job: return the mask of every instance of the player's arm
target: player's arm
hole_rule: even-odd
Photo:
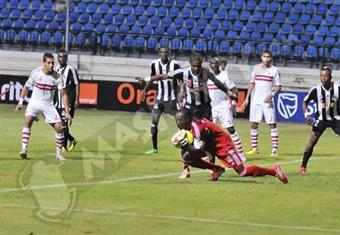
[[[69,112],[69,102],[67,93],[65,89],[63,88],[64,89],[60,89],[60,94],[62,98],[63,105],[65,110],[65,116],[67,120],[69,125],[71,125],[72,121],[72,119]]]
[[[275,96],[281,91],[282,87],[281,85],[276,85],[274,90],[265,98],[264,103],[271,103],[274,97]]]
[[[15,109],[15,112],[17,112],[17,111],[22,109],[23,105],[24,99],[27,95],[29,91],[29,87],[25,84],[21,91],[19,101]]]
[[[306,123],[309,125],[312,123],[312,119],[311,115],[307,112],[307,107],[310,101],[312,100],[316,100],[317,96],[317,92],[316,87],[313,87],[309,92],[304,99],[303,103],[302,104],[302,108],[304,115]]]
[[[79,76],[77,71],[74,67],[72,71],[73,72],[73,76],[75,85],[76,98],[75,99],[75,105],[74,103],[75,108],[78,108],[79,106],[79,88],[80,90],[79,83],[80,83],[79,80]]]
[[[255,86],[255,83],[251,82],[250,82],[248,86],[247,93],[247,94],[244,101],[241,106],[241,110],[244,110],[248,104],[249,102],[250,95],[252,92]]]

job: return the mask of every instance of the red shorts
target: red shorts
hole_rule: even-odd
[[[244,167],[244,166],[241,158],[236,150],[232,148],[227,149],[226,147],[225,150],[220,152],[225,152],[222,154],[217,154],[217,158],[226,166],[229,168],[233,168],[234,170],[239,171],[237,170]]]

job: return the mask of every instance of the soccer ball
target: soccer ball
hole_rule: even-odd
[[[182,129],[183,130],[178,131],[172,138],[171,141],[174,146],[178,148],[182,147],[181,146],[180,141],[181,140],[185,138],[187,139],[188,144],[192,144],[194,139],[193,135],[190,131]]]

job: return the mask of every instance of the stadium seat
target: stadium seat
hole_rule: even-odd
[[[17,42],[21,44],[25,44],[28,40],[28,32],[24,30],[20,30],[18,33],[17,38]]]
[[[151,5],[151,0],[140,0],[139,4],[145,7],[147,7]]]
[[[175,38],[171,40],[171,51],[174,53],[178,52],[180,50],[181,46],[181,40],[177,38]]]
[[[185,6],[186,2],[186,0],[176,0],[176,6],[180,8],[183,8]]]
[[[265,12],[263,16],[263,22],[270,23],[274,21],[274,13],[272,12]]]
[[[106,29],[106,33],[111,35],[117,32],[117,27],[116,26],[111,24],[112,25],[108,25]]]
[[[329,15],[325,16],[325,17],[323,25],[326,26],[333,26],[335,22],[335,16]]]
[[[238,32],[240,32],[241,31],[243,27],[243,23],[240,21],[236,20],[232,26],[232,30]]]
[[[304,31],[304,26],[300,24],[295,24],[293,27],[293,34],[298,35],[302,34]]]
[[[75,8],[75,11],[80,14],[86,12],[87,8],[87,3],[84,2],[82,1],[78,3]]]
[[[225,10],[229,10],[232,9],[233,5],[233,1],[228,0],[224,0],[223,7]]]
[[[174,5],[174,0],[164,0],[164,4],[163,2],[164,7],[170,8],[171,7]]]
[[[50,43],[51,37],[51,33],[47,31],[45,31],[41,33],[40,39],[40,43],[44,45],[48,45]]]
[[[70,27],[72,31],[77,32],[81,31],[82,29],[82,25],[81,24],[77,22],[78,23],[71,24],[71,27]]]
[[[281,26],[281,30],[280,33],[285,34],[290,34],[292,31],[292,25],[290,24],[284,24]]]
[[[171,27],[170,26],[172,23],[172,18],[168,17],[164,17],[161,22],[162,22],[162,26],[165,28]]]
[[[214,34],[212,30],[209,28],[205,28],[203,32],[203,36],[207,39],[212,39],[213,38],[213,34]]]
[[[302,14],[299,19],[298,23],[303,25],[307,25],[307,27],[308,27],[311,20],[310,15],[304,14]]]
[[[294,58],[300,60],[303,58],[304,48],[302,45],[297,45],[294,47],[293,56]]]
[[[221,41],[218,48],[218,52],[222,55],[228,54],[230,49],[230,43],[227,41]]]
[[[134,41],[135,42],[133,37],[129,35],[127,35],[123,40],[122,45],[121,45],[123,49],[128,50],[129,50],[133,49],[134,45]]]
[[[169,15],[170,17],[175,18],[178,16],[179,16],[179,11],[178,7],[172,6],[169,11]]]
[[[210,4],[210,0],[199,0],[198,2],[198,6],[202,8],[203,9],[207,8]]]
[[[205,30],[203,29],[207,28],[207,20],[203,18],[199,19],[198,18],[197,24],[197,28],[201,30]]]
[[[328,13],[328,15],[335,16],[339,16],[340,12],[340,6],[338,5],[333,4],[333,5],[330,6]]]
[[[317,7],[316,13],[319,15],[325,15],[328,9],[327,5],[323,4],[319,4]]]
[[[320,15],[314,14],[311,19],[311,24],[316,25],[314,26],[319,26],[321,24],[322,20],[322,16]]]
[[[281,55],[282,57],[287,59],[288,58],[291,56],[292,49],[290,45],[285,45],[287,44],[283,45],[282,44],[281,51]]]
[[[247,32],[252,33],[256,28],[256,23],[250,21],[245,25],[245,29],[243,29]]]
[[[214,17],[215,13],[214,9],[210,8],[207,8],[204,12],[203,14],[205,19],[206,18],[208,20],[210,20]]]
[[[131,28],[131,33],[135,35],[139,35],[142,31],[142,28],[138,25],[133,25]]]
[[[43,20],[39,21],[38,21],[36,25],[36,28],[42,32],[43,30],[44,32],[47,27],[47,22]]]
[[[310,62],[310,67],[312,67],[312,62],[314,62],[318,57],[318,52],[317,48],[311,45],[309,45],[306,50],[306,55],[305,53],[306,60],[307,58]]]
[[[152,29],[151,25],[147,25],[143,27],[142,30],[142,34],[145,35],[149,36],[150,34],[150,37],[153,33],[153,27]]]
[[[306,14],[310,15],[314,14],[315,10],[315,5],[311,3],[307,3],[309,4],[306,4],[304,14]]]
[[[100,23],[102,19],[102,15],[99,13],[94,13],[93,15],[92,13],[91,19],[91,23],[94,24],[98,24]],[[136,17],[134,16],[133,16],[134,18]]]
[[[182,46],[182,51],[186,53],[188,53],[192,51],[194,44],[192,40],[188,38],[187,38],[183,41]]]
[[[144,15],[144,7],[143,7],[139,5],[135,7],[134,11],[134,15],[137,17]]]
[[[214,34],[214,39],[219,40],[223,40],[225,37],[225,32],[222,30],[216,30]]]
[[[334,62],[339,62],[340,60],[340,49],[335,47],[333,47],[330,52],[330,56],[329,54],[330,59]]]
[[[241,33],[240,31],[239,40],[244,41],[248,41],[250,37],[250,34],[248,32],[242,31]]]
[[[279,43],[271,43],[269,47],[269,49],[271,52],[274,59],[280,56],[281,54],[281,47]]]
[[[54,33],[51,39],[51,44],[55,46],[61,46],[63,44],[64,40],[64,35],[60,32],[58,31]]]
[[[270,4],[269,9],[268,7],[268,11],[270,11],[274,13],[278,12],[279,8],[280,10],[281,4],[277,1],[272,1]]]
[[[88,4],[87,8],[87,12],[91,14],[92,14],[97,11],[97,4],[93,2],[92,2]]]
[[[266,30],[267,32],[267,24],[263,22],[259,22],[257,25],[256,30],[257,31],[261,33],[265,32]]]
[[[13,27],[17,29],[17,30],[23,28],[25,24],[25,21],[24,21],[20,19],[16,20],[15,20],[13,24]]]
[[[167,33],[168,37],[175,37],[177,35],[177,31],[175,27],[171,26],[167,28]]]
[[[274,20],[275,23],[279,24],[283,24],[285,22],[286,18],[286,13],[280,12],[278,12],[275,17]]]
[[[190,30],[194,27],[196,22],[195,21],[193,18],[189,18],[185,20],[184,24],[185,28],[188,28],[186,29]],[[217,21],[216,19],[215,21]]]
[[[123,25],[123,23],[125,19],[124,15],[119,14],[115,16],[114,19],[114,24],[118,26],[120,26],[122,23]],[[81,23],[81,20],[80,21]]]
[[[158,10],[157,15],[161,18],[166,17],[168,14],[168,9],[162,6],[158,8]]]
[[[38,10],[39,8],[40,10],[41,2],[40,0],[33,0],[30,5],[29,9],[33,10],[34,11]]]
[[[34,31],[30,31],[28,37],[28,42],[31,44],[37,44],[38,40],[39,40],[39,36],[40,36],[38,32],[33,30]]]
[[[227,31],[230,30],[231,26],[231,22],[227,20],[223,20],[221,23],[221,30]]]
[[[243,54],[247,57],[249,58],[253,53],[254,55],[255,49],[255,47],[253,43],[251,42],[246,42],[244,45],[243,50]]]
[[[156,7],[152,6],[150,6],[146,8],[145,14],[146,16],[151,17],[156,15],[157,11]]]
[[[290,2],[286,1],[282,4],[280,11],[284,13],[290,13],[292,9],[292,4]]]
[[[255,11],[253,14],[251,19],[249,19],[253,22],[260,22],[262,20],[262,16],[263,16],[262,12],[258,11]]]
[[[25,29],[35,29],[36,27],[36,22],[34,20],[30,19],[31,20],[28,20],[24,26]]]
[[[226,10],[222,8],[219,8],[216,13],[215,18],[215,19],[220,20],[220,21],[225,19],[226,17]]]
[[[31,9],[27,9],[23,11],[22,14],[21,19],[23,20],[27,20],[32,19],[33,13]],[[1,15],[1,12],[0,14]],[[0,17],[1,19],[1,16]]]
[[[267,49],[267,44],[263,43],[258,43],[256,46],[256,48],[255,53],[259,56],[261,56],[262,55],[264,50]]]
[[[324,45],[327,46],[331,47],[335,46],[336,41],[335,37],[329,37],[329,36],[325,38],[324,41]]]
[[[303,45],[307,45],[310,44],[312,40],[311,41],[311,36],[310,35],[302,34],[300,38],[300,43],[305,44]]]
[[[318,53],[319,57],[323,59],[327,59],[329,56],[329,48],[325,47],[319,47]]]
[[[236,40],[233,44],[231,51],[233,55],[240,57],[242,53],[243,49],[243,44],[241,42],[237,41]]]
[[[115,35],[112,37],[111,44],[112,48],[116,50],[119,50],[120,49],[121,41],[121,37],[119,35]]]
[[[287,23],[292,24],[296,24],[299,20],[299,14],[295,13],[290,13],[292,14],[289,14]]]
[[[335,37],[340,37],[340,27],[335,26],[331,26],[329,31],[328,36]]]
[[[195,8],[194,8],[192,12],[192,16],[194,19],[198,19],[201,18],[201,17],[203,13],[201,8],[197,7]]]
[[[211,0],[210,3],[210,7],[214,9],[219,9],[221,5],[221,0]]]
[[[113,15],[110,13],[108,13],[104,15],[103,19],[103,23],[109,25],[111,25],[113,22]]]
[[[210,53],[214,53],[218,50],[219,46],[219,43],[217,41],[213,40],[209,40],[207,43],[207,52]]]
[[[196,52],[202,53],[206,51],[206,47],[207,47],[205,40],[201,39],[198,39],[195,44],[194,49]]]
[[[274,22],[275,23],[271,23],[269,26],[268,31],[268,33],[276,34],[275,33],[279,32],[280,26],[280,25]]]
[[[102,35],[105,31],[106,33],[106,25],[102,24],[97,24],[95,28],[95,32],[99,35]]]
[[[14,29],[9,29],[6,31],[5,32],[4,38],[7,43],[14,43],[16,37],[16,33]]]
[[[261,40],[261,33],[257,31],[255,31],[251,33],[250,37],[251,41],[256,42],[260,40]]]
[[[111,40],[109,35],[105,34],[104,33],[101,37],[100,42],[101,48],[105,48],[104,49],[109,47],[110,46],[110,42]]]
[[[269,42],[269,43],[273,41],[274,37],[275,36],[271,33],[267,33],[267,32],[263,34],[263,41],[268,42]]]
[[[194,38],[199,38],[201,33],[200,34],[200,30],[196,28],[193,28],[190,33],[190,36]]]
[[[187,7],[184,7],[181,11],[181,17],[185,19],[189,18],[190,16],[191,18],[191,8]]]
[[[126,17],[126,24],[130,27],[134,25],[136,25],[136,20],[137,22],[136,17],[135,15],[130,15]]]
[[[239,11],[243,9],[244,7],[244,1],[242,0],[234,0],[233,10],[234,9],[235,9]]]
[[[326,26],[322,26],[320,27],[319,28],[319,29],[317,33],[318,36],[322,36],[323,37],[327,35],[329,31],[329,28]]]
[[[154,30],[154,35],[161,36],[163,36],[165,31],[164,27],[163,27],[159,25],[160,26],[157,26]]]
[[[86,23],[88,24],[84,25],[83,30],[84,31],[89,33],[90,32],[94,31],[94,25],[91,23]]]
[[[161,48],[162,47],[169,47],[170,46],[170,42],[168,38],[166,37],[162,37],[159,42]]]
[[[187,38],[189,34],[188,30],[185,28],[180,28],[178,31],[178,37],[182,39],[182,40]]]
[[[117,4],[115,4],[111,6],[111,12],[113,15],[117,15],[120,14],[121,10],[121,6]]]
[[[265,0],[261,0],[258,4],[258,8],[257,9],[262,12],[268,11],[267,10],[269,6],[269,3]]]
[[[157,7],[159,7],[163,4],[163,0],[152,0],[151,5]]]
[[[28,9],[30,4],[29,0],[20,0],[20,1],[17,8],[20,10],[24,10]],[[7,3],[3,0],[4,1],[0,1],[0,8],[3,8],[6,4]]]
[[[243,22],[247,22],[249,20],[250,16],[250,12],[248,11],[241,11],[240,15],[239,16],[239,20]]]
[[[174,25],[178,31],[179,28],[182,28],[184,23],[184,19],[180,17],[178,17],[174,19]]]
[[[238,11],[233,9],[232,9],[230,10],[229,11],[227,17],[228,20],[233,21],[237,19],[238,15]]]
[[[236,40],[237,38],[237,34],[238,36],[237,32],[233,31],[231,31],[231,30],[227,32],[226,39],[231,40]]]
[[[103,3],[99,5],[98,12],[103,15],[103,14],[107,14],[109,12],[110,6],[110,5],[106,3]]]

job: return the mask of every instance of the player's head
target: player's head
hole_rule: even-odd
[[[175,114],[176,123],[179,129],[191,130],[192,115],[190,111],[191,110],[183,109],[179,111]]]
[[[167,46],[162,46],[161,48],[160,46],[159,52],[161,60],[163,63],[167,63],[169,58],[169,47]]]
[[[62,48],[63,49],[58,50],[57,54],[58,62],[61,66],[67,65],[66,64],[68,59],[68,54],[66,50]]]
[[[227,60],[220,60],[220,70],[225,71],[228,63],[227,64]]]
[[[212,56],[214,57],[211,57],[210,62],[209,64],[211,69],[213,70],[215,74],[218,74],[220,71],[221,61],[220,63],[220,58],[216,56]]]
[[[44,52],[43,59],[43,70],[45,73],[49,73],[53,72],[54,68],[54,58],[53,54],[52,54],[48,52],[46,52],[45,54]]]
[[[261,58],[263,65],[267,66],[265,67],[270,67],[272,59],[272,54],[270,50],[266,49],[262,52]]]
[[[331,81],[332,77],[332,70],[330,66],[323,66],[322,68],[321,66],[320,73],[320,80],[323,85],[325,85]]]
[[[191,72],[195,75],[199,75],[202,69],[202,56],[198,53],[195,52],[191,54],[189,62],[190,62],[191,70]]]

